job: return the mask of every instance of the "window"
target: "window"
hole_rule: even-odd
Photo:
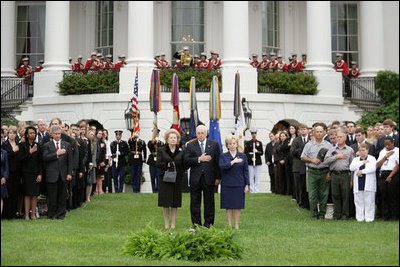
[[[180,50],[185,46],[189,46],[189,51],[192,55],[196,54],[200,55],[200,53],[204,51],[204,1],[172,1],[172,20],[171,55]],[[175,57],[171,59],[173,66],[176,61]]]
[[[343,53],[343,59],[348,65],[352,61],[358,61],[359,57],[358,28],[358,8],[357,3],[353,3],[331,2],[331,21],[332,43],[332,62],[336,62],[336,53]]]
[[[113,54],[113,1],[97,1],[96,4],[96,45],[95,50],[100,53],[102,53],[104,57],[108,54]]]
[[[32,5],[28,6],[24,5],[19,5],[21,6],[17,6],[17,29],[16,52],[16,56],[15,60],[17,69],[22,65],[22,58],[27,57],[30,59],[29,64],[34,68],[38,65],[38,61],[44,58],[45,30],[45,5]]]
[[[280,28],[279,21],[279,1],[263,1],[262,4],[262,46],[263,52],[269,53],[272,52],[278,53],[280,49],[280,40],[279,32]]]

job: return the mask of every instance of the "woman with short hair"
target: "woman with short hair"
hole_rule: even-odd
[[[182,184],[185,170],[184,161],[184,149],[178,146],[181,138],[179,132],[174,129],[170,129],[165,133],[164,137],[166,145],[160,148],[157,154],[156,166],[160,169],[160,180],[158,200],[158,206],[163,208],[164,219],[165,225],[165,229],[169,229],[169,215],[171,212],[171,229],[174,229],[176,225],[177,208],[182,206]],[[176,182],[168,182],[164,181],[164,178],[166,171],[176,171]]]
[[[233,212],[235,219],[235,229],[239,229],[239,224],[241,209],[244,209],[245,205],[245,194],[249,192],[249,184],[250,186],[248,167],[247,156],[243,153],[237,152],[238,142],[236,137],[232,135],[226,136],[225,142],[228,152],[221,154],[219,161],[219,165],[221,172],[221,209],[226,209],[226,215],[229,227],[232,227],[232,218]]]

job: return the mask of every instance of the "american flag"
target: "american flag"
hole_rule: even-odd
[[[134,88],[133,96],[131,100],[132,114],[132,115],[134,118],[134,123],[133,134],[138,134],[140,133],[139,120],[139,112],[140,114],[138,107],[138,69],[137,67],[136,72]]]

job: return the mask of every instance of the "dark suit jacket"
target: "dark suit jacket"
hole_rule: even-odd
[[[346,140],[346,145],[351,146],[356,143],[357,143],[357,140],[355,138],[355,134],[352,142],[350,140],[350,136],[348,134]]]
[[[274,145],[273,147],[272,142],[270,142],[266,145],[265,154],[265,161],[266,163],[269,162],[272,164],[268,166],[269,171],[270,175],[272,173],[274,173],[274,162],[272,160]],[[275,142],[275,147],[277,143],[278,142]]]
[[[24,173],[29,173],[42,174],[42,149],[41,149],[39,144],[35,143],[38,147],[37,146],[37,151],[32,154],[31,155],[29,151],[30,149],[30,145],[28,141],[27,141],[23,143],[20,143],[20,149],[18,152],[18,158],[20,161],[21,166],[23,174]]]
[[[246,140],[244,152],[246,154],[248,163],[249,166],[253,166],[253,141],[251,140],[247,141]],[[255,150],[256,150],[255,154],[256,153],[255,159],[256,159],[255,165],[262,165],[262,162],[261,157],[263,154],[263,146],[261,141],[257,140],[256,143]]]
[[[300,137],[297,137],[293,140],[290,152],[292,155],[293,159],[293,163],[292,168],[293,168],[293,172],[297,172],[303,174],[307,173],[306,172],[306,167],[305,162],[301,161],[301,155],[304,148],[305,144],[303,143],[302,136],[298,136]],[[309,141],[308,139],[307,143]]]
[[[73,157],[70,144],[62,140],[61,141],[61,145],[60,149],[66,149],[66,153],[62,155],[58,159],[56,147],[53,141],[47,143],[43,145],[43,159],[46,164],[45,168],[46,172],[46,182],[51,183],[56,183],[60,175],[62,180],[65,183],[67,174],[72,175],[73,165]]]
[[[375,156],[375,147],[374,145],[369,143],[366,141],[364,142],[368,145],[369,151],[369,155],[376,157]],[[354,155],[357,152],[359,147],[358,142],[354,144],[350,147],[354,150]]]
[[[205,180],[207,185],[214,185],[216,179],[220,179],[221,175],[220,174],[219,164],[220,150],[219,144],[213,140],[207,139],[206,143],[205,152],[206,154],[211,156],[212,159],[208,162],[198,162],[198,158],[202,155],[201,150],[198,140],[196,139],[187,145],[187,147],[185,150],[185,164],[192,169],[190,169],[190,186],[196,185],[200,183],[200,179],[202,174],[204,174]]]
[[[7,181],[9,177],[9,171],[8,160],[7,151],[3,149],[1,149],[1,176],[0,178],[6,178]]]
[[[385,136],[378,139],[377,142],[375,150],[375,157],[378,159],[380,151],[384,148],[384,140]],[[399,147],[399,136],[397,135],[393,135],[393,136],[395,147]]]

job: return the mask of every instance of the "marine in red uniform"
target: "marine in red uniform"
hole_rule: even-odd
[[[26,57],[22,59],[23,64],[19,69],[18,73],[18,77],[20,77],[24,78],[24,83],[28,85],[31,83],[31,78],[32,68],[29,64],[29,59],[30,58]]]
[[[95,69],[100,70],[98,69],[103,69],[104,67],[104,61],[103,61],[104,59],[102,53],[98,53],[97,56],[97,61],[95,65]]]
[[[155,63],[154,63],[156,68],[161,68],[160,55],[158,54],[154,56]]]
[[[307,56],[304,52],[302,55],[301,67],[301,71],[302,70],[306,68],[307,60]]]
[[[258,69],[259,67],[259,70],[263,71],[267,70],[269,62],[268,60],[267,53],[263,52],[262,55],[262,60],[259,64]]]
[[[335,62],[335,68],[336,72],[340,72],[344,75],[347,76],[348,74],[348,68],[347,64],[342,58],[342,54],[338,53],[337,54],[337,60]]]
[[[114,68],[114,64],[112,62],[112,56],[113,55],[110,54],[106,55],[106,63],[104,64],[104,68],[106,69],[110,69]]]
[[[273,52],[271,52],[270,55],[270,60],[268,66],[268,70],[271,71],[275,71],[276,69],[277,62],[276,59],[276,54]]]
[[[288,65],[288,70],[292,71],[293,72],[299,72],[299,71],[301,68],[301,63],[297,61],[297,55],[298,54],[294,53],[292,55],[292,60],[289,66]]]
[[[75,63],[74,67],[74,71],[77,72],[81,72],[83,71],[85,67],[82,62],[82,57],[80,54],[77,59],[77,63]]]
[[[211,55],[211,60],[210,58],[208,68],[213,68],[215,69],[220,67],[221,65],[221,61],[218,57],[218,53],[214,52],[215,51],[210,51]]]
[[[163,53],[162,51],[160,60],[161,66],[161,68],[170,68],[170,64],[169,63],[166,59],[165,56],[166,56],[164,52]]]
[[[352,61],[351,64],[351,69],[349,70],[348,77],[351,78],[356,78],[360,76],[360,72],[358,68],[357,67],[357,63],[356,61]]]
[[[259,65],[258,58],[257,54],[252,54],[252,62],[249,64],[254,68],[258,68]]]
[[[96,63],[95,63],[97,60],[96,56],[96,52],[92,52],[91,54],[91,58],[87,60],[85,65],[85,69],[90,70],[96,69],[95,68]]]
[[[201,59],[199,65],[201,69],[206,69],[208,67],[209,63],[208,59],[207,61],[207,56],[205,52],[202,52],[200,58],[201,56]]]
[[[282,55],[278,55],[278,61],[276,65],[276,71],[279,72],[287,72],[288,68],[286,64],[283,60],[283,59]]]
[[[195,54],[194,57],[193,67],[197,69],[200,67],[200,58],[198,54]]]
[[[40,72],[43,68],[43,66],[42,66],[44,62],[44,60],[40,60],[38,61],[39,65],[39,66],[36,67],[34,71],[35,72]]]

